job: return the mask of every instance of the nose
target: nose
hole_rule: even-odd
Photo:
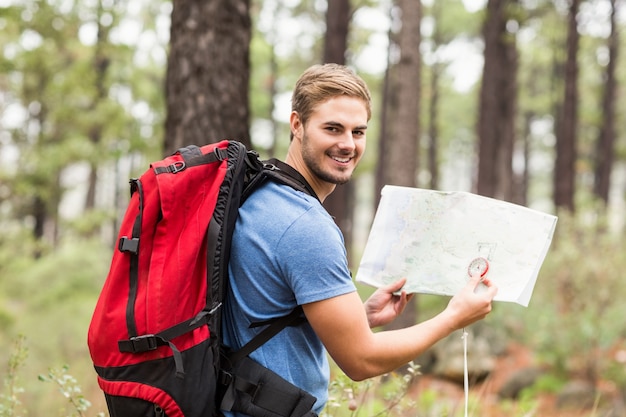
[[[346,132],[340,136],[338,143],[338,147],[343,151],[349,152],[353,152],[356,147],[355,141],[353,137],[352,132],[348,131]]]

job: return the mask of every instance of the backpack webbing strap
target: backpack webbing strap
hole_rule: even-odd
[[[160,167],[155,167],[154,171],[156,175],[166,173],[170,173],[174,174],[191,167],[224,160],[227,156],[227,149],[220,148],[216,147],[213,151],[203,155],[200,148],[194,145],[191,145],[184,148],[179,149],[178,152],[182,157],[183,161],[177,161],[169,165]]]
[[[138,208],[139,212],[136,217],[133,226],[131,237],[123,236],[118,243],[118,249],[123,252],[130,252],[131,254],[129,265],[129,299],[126,308],[126,318],[129,337],[133,337],[137,336],[137,331],[134,316],[134,312],[138,283],[139,257],[139,244],[141,232],[144,203],[144,195],[142,185],[140,179],[130,179],[131,196],[134,192],[138,192]]]
[[[301,306],[297,306],[287,315],[267,321],[251,323],[250,328],[258,327],[267,325],[267,327],[253,338],[246,344],[238,350],[229,354],[228,358],[233,365],[243,358],[247,356],[269,340],[285,328],[289,326],[299,325],[306,320]],[[242,202],[247,198],[264,178],[269,178],[312,196],[318,198],[315,192],[305,179],[299,172],[289,165],[277,159],[273,158],[263,163],[263,174],[256,177],[243,191]]]
[[[171,341],[175,338],[202,326],[206,324],[211,313],[210,312],[202,311],[195,317],[182,322],[156,334],[150,334],[139,336],[129,338],[131,339],[117,341],[120,352],[131,353],[139,353],[154,350],[161,346],[169,346],[172,350],[176,368],[176,376],[182,378],[184,375],[184,370],[181,353],[178,349]]]
[[[265,168],[267,168],[265,172],[267,176],[285,184],[290,186],[295,189],[303,192],[319,199],[312,187],[298,171],[286,163],[275,158],[269,159],[271,160],[266,161]]]
[[[269,340],[285,328],[289,326],[298,324],[306,319],[303,316],[303,310],[301,306],[297,306],[288,314],[270,321],[266,322],[253,323],[250,327],[258,327],[269,323],[270,324],[240,349],[228,355],[228,358],[231,364],[235,364],[244,357],[247,356]]]

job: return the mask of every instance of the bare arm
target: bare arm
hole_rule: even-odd
[[[418,356],[434,344],[454,331],[467,326],[485,317],[491,310],[491,302],[498,289],[487,280],[482,281],[488,287],[486,291],[478,293],[473,292],[480,283],[480,276],[474,276],[460,292],[451,299],[446,309],[433,318],[407,328],[374,333],[370,328],[367,311],[357,293],[351,293],[318,302],[307,304],[303,306],[307,318],[331,356],[347,375],[354,380],[361,380],[394,370]]]

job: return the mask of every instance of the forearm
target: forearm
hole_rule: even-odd
[[[473,292],[480,276],[470,282],[461,292],[451,299],[445,310],[434,317],[413,326],[402,329],[375,333],[370,329],[368,317],[361,301],[356,293],[351,293],[318,302],[303,305],[308,320],[334,360],[351,379],[360,380],[385,373],[394,370],[419,356],[434,344],[454,331],[467,326],[485,317],[491,310],[491,301],[497,290],[493,287],[479,295]]]
[[[451,334],[456,329],[453,321],[448,313],[444,311],[436,316],[413,326],[401,329],[372,333],[364,343],[354,346],[350,353],[334,360],[351,379],[358,381],[390,372],[404,365],[422,354],[440,340]],[[341,364],[337,359],[341,360]]]

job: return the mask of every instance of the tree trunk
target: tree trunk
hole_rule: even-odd
[[[439,81],[443,71],[444,66],[437,60],[431,65],[430,95],[428,115],[428,169],[430,176],[429,188],[435,190],[439,188],[438,147],[439,149],[439,125],[438,121],[439,113],[439,100],[440,96],[439,85]],[[440,23],[443,5],[439,2],[435,2],[432,6],[432,16],[435,21],[435,28],[432,36],[433,50],[436,51],[443,43]]]
[[[350,18],[350,0],[333,0],[328,2],[328,7],[326,15],[326,32],[324,42],[324,54],[323,61],[326,63],[334,63],[344,65],[346,61],[345,56],[347,48],[348,37]]]
[[[97,11],[97,37],[92,65],[95,73],[95,96],[90,107],[92,111],[95,111],[98,105],[107,99],[108,93],[105,82],[107,71],[110,64],[110,60],[106,52],[108,37],[111,26],[103,25],[101,17],[106,13],[112,13],[108,11],[105,12],[103,2],[99,0]],[[99,161],[93,160],[96,158],[91,158],[90,162],[90,170],[88,182],[88,188],[85,201],[85,210],[89,210],[95,208],[95,202],[97,191]],[[104,122],[96,122],[91,126],[88,136],[95,154],[97,155],[99,149],[102,141],[103,125]]]
[[[431,95],[429,105],[429,125],[428,136],[429,140],[428,147],[428,166],[430,177],[429,188],[435,190],[439,188],[438,150],[439,144],[438,108],[439,104],[439,81],[441,66],[437,62],[432,66],[431,83]]]
[[[350,17],[350,5],[349,0],[336,0],[328,2],[326,21],[327,28],[324,43],[324,54],[323,61],[326,63],[333,63],[345,65],[345,58],[347,47],[348,36]],[[353,239],[354,198],[354,182],[350,181],[342,185],[338,185],[332,194],[325,200],[324,205],[328,212],[334,217],[337,224],[344,236],[345,245],[347,250],[349,264],[351,264],[352,258],[351,251]]]
[[[530,179],[529,164],[531,152],[531,129],[532,123],[535,117],[535,113],[531,111],[526,111],[523,116],[523,130],[521,142],[522,154],[524,165],[521,172],[514,174],[515,183],[512,202],[520,205],[527,206],[528,204],[528,194]]]
[[[564,208],[571,212],[575,211],[574,197],[575,191],[575,167],[577,155],[578,92],[577,85],[579,71],[577,57],[580,36],[577,29],[577,16],[581,0],[571,0],[568,18],[568,30],[566,46],[567,56],[565,65],[563,101],[560,106],[560,111],[557,115],[556,144],[556,157],[554,173],[554,203],[557,208]]]
[[[389,91],[392,95],[390,103],[388,127],[393,126],[392,135],[380,139],[390,141],[386,147],[385,178],[387,184],[399,185],[413,187],[417,186],[417,177],[419,156],[420,118],[420,85],[421,81],[420,70],[421,60],[419,48],[421,40],[420,33],[420,2],[413,0],[398,0],[401,17],[401,26],[398,36],[399,61],[393,67],[390,82],[396,85]]]
[[[483,35],[485,43],[484,64],[480,94],[480,103],[478,127],[478,148],[479,156],[476,192],[482,195],[511,201],[514,182],[512,164],[515,135],[515,122],[517,95],[517,80],[518,55],[514,35],[507,32],[507,24],[511,18],[509,9],[514,5],[516,0],[489,0],[487,4],[487,16],[483,28]]]
[[[602,107],[602,114],[603,120],[600,126],[599,136],[596,145],[594,194],[606,204],[609,202],[609,194],[611,174],[615,157],[615,151],[614,147],[615,139],[615,110],[616,102],[615,98],[617,89],[616,73],[616,66],[618,55],[619,40],[616,24],[616,0],[611,0],[611,32],[608,39],[609,61],[606,68]]]
[[[383,184],[416,187],[419,155],[420,120],[421,67],[420,44],[421,2],[414,0],[396,0],[401,17],[401,27],[397,35],[397,45],[400,54],[399,61],[388,69],[386,96],[385,121],[384,119],[385,135],[380,137],[380,144],[382,163],[384,168],[382,172]],[[388,329],[404,328],[413,324],[417,321],[417,297],[410,303],[405,310],[396,320],[384,328]],[[390,45],[394,43],[393,35],[390,31]]]
[[[170,42],[166,81],[166,112],[164,154],[170,154],[180,147],[190,144],[200,145],[226,139],[237,139],[250,147],[248,94],[249,86],[249,46],[251,37],[250,0],[173,0]]]
[[[374,193],[374,208],[377,208],[381,197],[381,191],[386,182],[385,173],[387,169],[385,156],[387,151],[387,137],[391,137],[391,129],[389,125],[389,116],[391,108],[391,97],[393,96],[391,78],[391,70],[392,66],[391,53],[394,36],[391,28],[388,32],[388,37],[390,46],[387,50],[387,63],[382,86],[382,95],[380,111],[380,129],[377,153],[377,162],[375,166]]]

